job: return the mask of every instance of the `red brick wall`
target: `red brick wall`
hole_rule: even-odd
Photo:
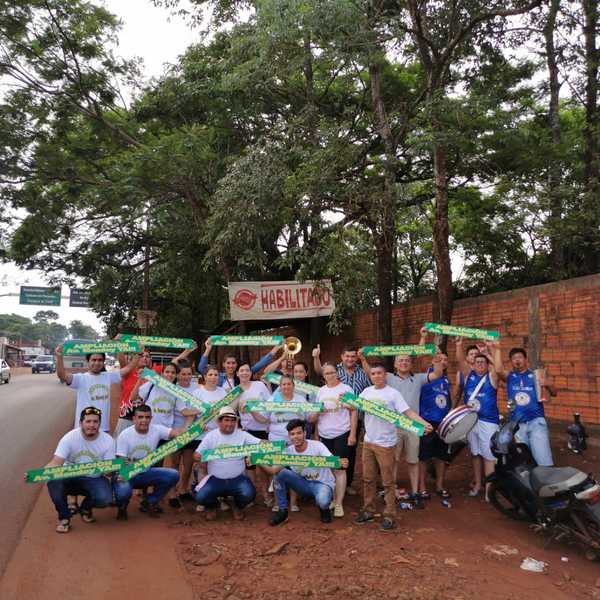
[[[543,285],[460,300],[455,303],[452,324],[500,330],[502,352],[508,366],[508,350],[514,346],[524,346],[528,351],[532,365],[546,367],[558,394],[547,406],[546,413],[550,418],[570,419],[573,412],[580,412],[584,422],[600,424],[600,274]],[[433,298],[423,298],[393,307],[393,343],[414,343],[418,341],[420,326],[427,321],[433,321]],[[321,343],[322,355],[325,359],[338,359],[342,346],[348,342],[364,345],[377,343],[376,312],[369,311],[355,314],[351,326],[340,336],[325,336]],[[448,343],[451,375],[455,372],[453,343]],[[506,397],[504,391],[499,393],[501,409],[505,410]]]

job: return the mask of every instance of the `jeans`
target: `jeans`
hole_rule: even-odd
[[[250,479],[242,474],[232,479],[221,479],[214,476],[211,476],[202,488],[197,492],[195,492],[195,499],[197,503],[204,506],[208,509],[216,509],[218,502],[218,498],[232,496],[237,507],[241,509],[254,501],[256,494],[256,490]]]
[[[528,445],[536,462],[540,466],[553,466],[553,461],[549,438],[548,426],[544,417],[539,417],[526,422],[519,424],[519,429],[516,434],[517,440]]]
[[[308,480],[289,469],[282,469],[275,477],[273,482],[278,504],[280,510],[285,510],[288,506],[287,491],[291,489],[298,493],[300,497],[314,498],[316,505],[321,509],[327,509],[332,501],[333,497],[333,489],[327,485],[319,481],[312,481]]]
[[[123,508],[127,506],[131,498],[134,489],[140,489],[152,486],[154,491],[147,496],[148,503],[157,504],[167,493],[170,489],[176,485],[179,479],[179,474],[177,470],[169,468],[152,467],[152,468],[133,477],[127,481],[120,481],[115,477],[113,484],[116,502],[118,507]]]
[[[102,476],[98,477],[83,476],[65,479],[52,480],[47,483],[48,492],[53,503],[58,513],[58,518],[61,520],[71,518],[67,503],[67,496],[85,496],[80,508],[83,512],[89,512],[94,508],[102,508],[111,504],[113,498],[110,483],[107,478]]]

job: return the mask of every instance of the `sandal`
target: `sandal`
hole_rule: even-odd
[[[431,498],[431,496],[429,492],[427,491],[421,491],[423,492],[418,492],[419,497],[423,500],[430,500]]]
[[[436,490],[436,494],[443,499],[447,499],[451,498],[451,494],[447,490],[443,489],[439,490]]]
[[[92,523],[96,522],[96,520],[91,511],[87,511],[79,510],[82,520],[86,523]]]
[[[471,497],[478,497],[482,490],[480,489],[471,488],[468,493],[468,496]]]
[[[58,523],[56,527],[56,532],[61,533],[67,533],[69,532],[71,527],[70,520],[71,519],[63,519],[58,522]]]

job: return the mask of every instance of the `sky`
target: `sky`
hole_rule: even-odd
[[[169,13],[166,9],[154,6],[149,0],[105,0],[104,4],[108,10],[119,17],[124,23],[119,35],[117,54],[126,58],[140,57],[143,62],[143,71],[148,78],[158,76],[163,72],[165,64],[173,64],[191,43],[198,41],[198,32],[191,29],[182,18]],[[63,299],[60,307],[31,306],[19,305],[19,285],[42,286],[48,285],[43,272],[22,270],[12,263],[0,264],[0,313],[13,313],[31,318],[40,310],[53,310],[59,314],[59,322],[68,325],[71,320],[80,320],[103,333],[103,324],[92,311],[84,308],[69,308],[67,299]],[[62,296],[68,296],[68,288],[63,285]]]

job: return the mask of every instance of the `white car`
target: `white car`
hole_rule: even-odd
[[[10,368],[8,364],[4,359],[0,359],[0,383],[9,383],[10,379]]]

